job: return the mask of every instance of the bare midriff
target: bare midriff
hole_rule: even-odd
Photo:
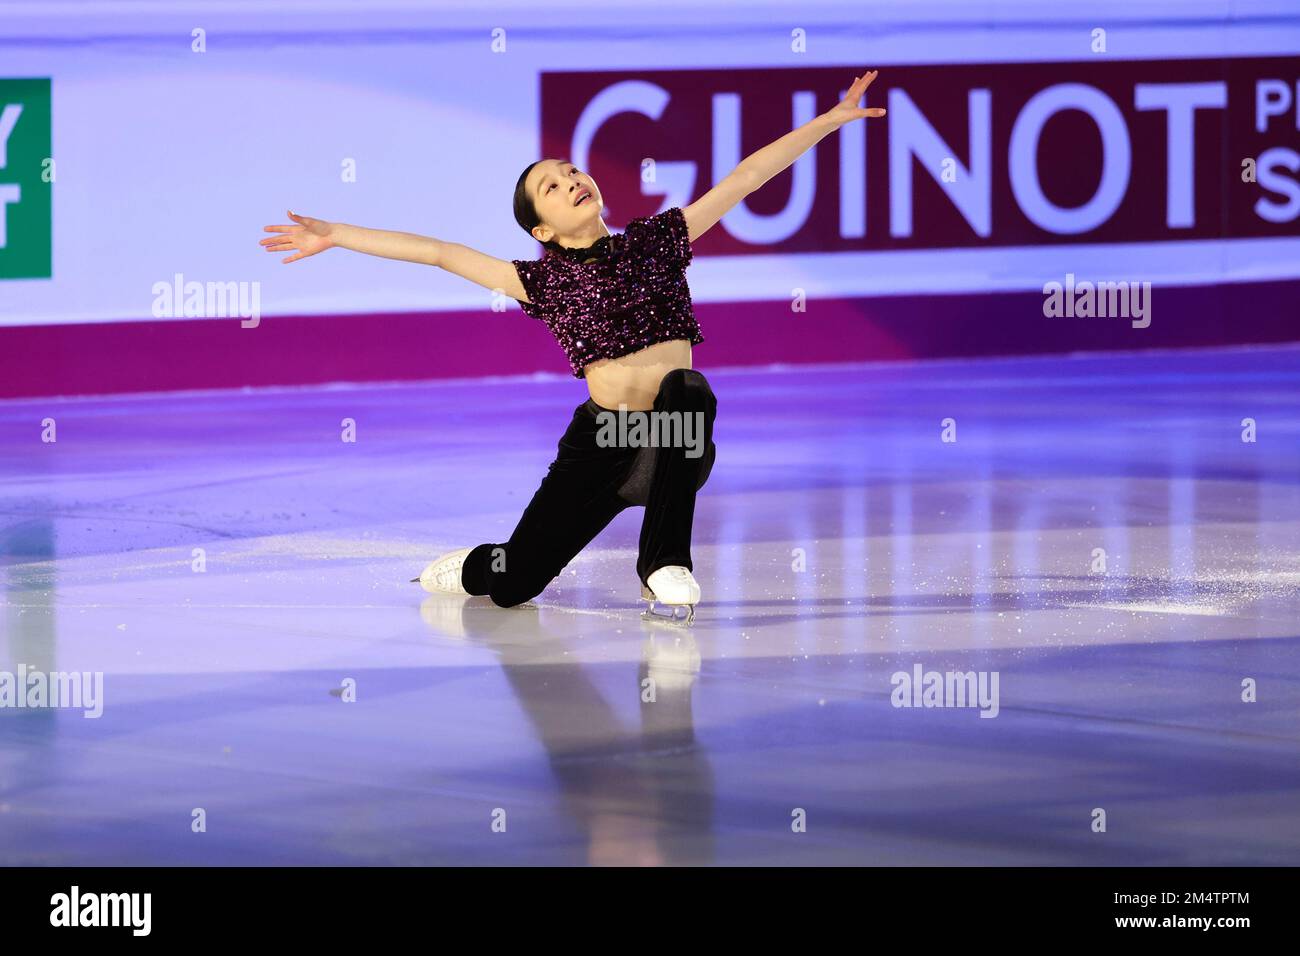
[[[663,377],[675,369],[691,369],[692,345],[686,338],[658,343],[629,354],[610,359],[599,359],[586,365],[583,369],[591,397],[596,404],[608,409],[615,409],[624,404],[628,410],[646,411],[652,409]]]

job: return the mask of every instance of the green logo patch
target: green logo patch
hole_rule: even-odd
[[[56,171],[51,156],[51,80],[47,79],[0,79],[0,279],[33,278],[50,278],[52,273],[52,190]]]

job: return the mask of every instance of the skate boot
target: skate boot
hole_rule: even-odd
[[[696,606],[699,602],[701,593],[700,588],[689,569],[681,566],[665,566],[650,574],[647,580],[649,587],[642,585],[641,599],[649,602],[649,606],[642,616],[646,620],[656,619],[683,623],[688,625],[692,623]],[[656,604],[663,605],[669,609],[668,613],[656,612]],[[678,618],[677,608],[685,608],[684,618]]]
[[[472,548],[463,548],[443,555],[428,565],[419,577],[411,580],[420,583],[425,591],[432,593],[468,594],[461,583],[461,567]]]

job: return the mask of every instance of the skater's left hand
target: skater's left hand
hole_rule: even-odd
[[[838,127],[857,119],[883,117],[887,111],[883,108],[865,108],[857,106],[860,100],[876,77],[878,71],[873,70],[861,76],[855,77],[853,83],[844,99],[832,109],[823,114]]]

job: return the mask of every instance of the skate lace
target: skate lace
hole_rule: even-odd
[[[436,571],[436,577],[440,586],[446,586],[452,583],[458,583],[460,572],[464,562],[464,557],[462,556],[449,561]]]

